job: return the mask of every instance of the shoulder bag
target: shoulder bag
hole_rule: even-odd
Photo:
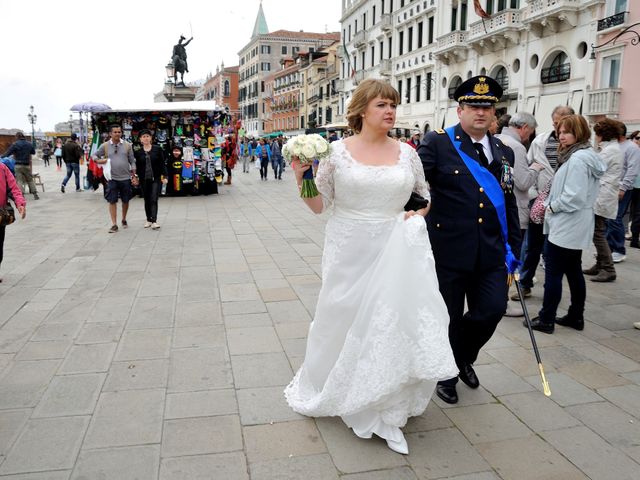
[[[532,223],[538,224],[542,224],[544,221],[544,217],[546,208],[544,204],[549,194],[552,183],[552,178],[538,195],[534,201],[531,207],[530,212],[530,219]]]

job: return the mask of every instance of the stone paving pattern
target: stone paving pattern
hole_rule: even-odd
[[[426,480],[559,479],[628,480],[640,478],[640,333],[631,324],[639,320],[640,294],[638,287],[640,252],[631,248],[627,261],[619,265],[617,283],[588,285],[587,325],[583,333],[559,327],[554,335],[536,335],[553,395],[544,397],[529,338],[519,319],[505,318],[475,365],[482,385],[474,391],[459,383],[460,403],[452,407],[434,399],[423,416],[411,419],[405,429],[411,455],[403,456],[390,451],[381,439],[358,440],[338,418],[310,419],[289,410],[281,392],[303,360],[306,335],[320,286],[320,267],[325,217],[312,215],[300,202],[289,169],[283,181],[259,181],[257,169],[246,175],[237,170],[233,185],[216,196],[160,199],[159,232],[142,228],[144,213],[142,199],[132,200],[129,229],[110,235],[106,205],[100,193],[58,192],[62,173],[37,163],[47,190],[36,203],[29,195],[27,220],[8,227],[0,291],[0,478],[29,480],[131,479]],[[534,314],[541,303],[542,286],[538,284],[528,305]]]

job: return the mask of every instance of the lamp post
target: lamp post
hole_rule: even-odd
[[[35,136],[35,130],[34,126],[37,121],[37,116],[34,112],[34,107],[32,104],[29,109],[28,118],[29,121],[32,127],[32,136],[31,134],[32,144],[32,145],[35,150],[36,145]]]
[[[70,134],[74,133],[73,132],[73,117],[71,113],[69,116],[69,120]]]
[[[588,62],[593,63],[596,59],[595,50],[605,46],[609,44],[613,44],[623,35],[629,33],[636,36],[630,39],[631,45],[636,45],[640,44],[640,34],[632,28],[640,26],[640,21],[627,27],[622,30],[617,34],[613,37],[607,41],[599,45],[591,44],[591,51]]]
[[[166,78],[163,90],[163,93],[166,99],[170,102],[172,102],[175,95],[175,67],[171,61],[165,66],[166,74]]]

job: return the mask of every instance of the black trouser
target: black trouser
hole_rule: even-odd
[[[634,188],[633,190],[631,204],[630,208],[631,226],[630,228],[632,239],[636,244],[640,238],[640,188]]]
[[[158,200],[160,189],[160,182],[153,180],[145,180],[142,184],[143,195],[144,197],[145,210],[147,221],[154,223],[157,221]]]
[[[572,320],[583,320],[586,296],[586,287],[582,269],[581,260],[582,250],[576,250],[564,248],[547,241],[545,247],[545,278],[543,304],[539,314],[540,321],[547,323],[554,323],[556,319],[557,309],[562,297],[562,284],[563,276],[566,275],[570,291],[571,301],[568,314]]]
[[[58,167],[62,167],[62,156],[56,156],[56,163]]]
[[[543,232],[543,224],[538,224],[530,222],[526,233],[527,237],[527,249],[521,270],[521,274],[520,283],[523,288],[533,288],[533,281],[541,256],[546,238]]]
[[[473,364],[477,358],[480,350],[490,339],[506,310],[508,290],[506,269],[503,264],[492,270],[480,271],[459,271],[436,267],[440,291],[447,307],[450,318],[449,331],[449,339],[457,365]],[[456,385],[458,377],[439,382],[446,385]],[[465,296],[468,304],[468,311],[464,313]]]
[[[268,175],[268,169],[269,161],[268,157],[262,157],[260,160],[260,170],[261,178],[262,178],[266,179]]]
[[[44,167],[45,166],[49,166],[50,160],[50,155],[47,155],[43,154]]]
[[[1,227],[0,225],[0,264],[2,263],[3,257],[3,248],[5,236],[5,233],[6,225],[2,225]]]

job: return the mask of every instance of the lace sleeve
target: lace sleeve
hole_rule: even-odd
[[[317,187],[322,197],[323,203],[323,209],[325,210],[333,205],[334,197],[334,183],[335,163],[334,152],[330,156],[320,161],[316,174],[315,181]]]
[[[425,178],[424,169],[421,161],[416,151],[412,148],[408,147],[410,151],[409,153],[412,171],[414,175],[415,181],[413,189],[413,192],[417,193],[425,199],[430,200],[430,194],[429,187],[427,183]]]

